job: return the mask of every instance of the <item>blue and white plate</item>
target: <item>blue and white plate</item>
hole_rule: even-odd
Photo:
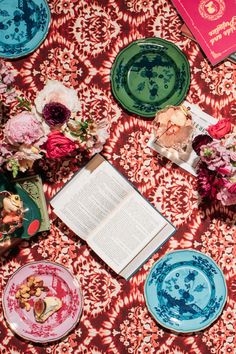
[[[51,18],[49,8],[46,0],[0,0],[0,57],[12,59],[24,56],[35,50],[42,42],[45,38],[48,32]]]
[[[178,250],[167,254],[158,261],[152,268],[145,282],[145,296],[147,305],[149,310],[156,320],[163,326],[176,332],[189,333],[202,330],[215,321],[220,314],[225,304],[227,296],[227,292],[226,283],[222,272],[217,265],[211,258],[200,252],[192,250]]]

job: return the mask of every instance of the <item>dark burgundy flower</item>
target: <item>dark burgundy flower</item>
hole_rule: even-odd
[[[52,102],[45,105],[42,112],[44,118],[47,123],[52,126],[62,125],[63,124],[70,118],[71,112],[67,107],[60,103],[54,102]]]
[[[218,192],[222,187],[225,183],[224,179],[222,178],[217,177],[214,171],[210,171],[206,166],[204,163],[201,163],[198,169],[198,191],[201,196],[210,198],[211,200],[215,199]]]
[[[192,144],[192,146],[194,150],[197,154],[198,155],[200,155],[200,150],[201,146],[205,145],[213,141],[212,137],[208,136],[210,135],[203,134],[199,134],[201,135],[196,136],[193,141]]]

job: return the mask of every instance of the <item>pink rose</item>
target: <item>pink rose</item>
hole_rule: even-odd
[[[224,119],[222,119],[214,125],[209,126],[207,129],[208,133],[210,134],[212,138],[216,139],[220,139],[224,137],[227,134],[231,132],[231,126],[230,119],[226,118]]]
[[[68,155],[76,149],[76,144],[71,140],[58,131],[53,131],[48,135],[48,139],[45,145],[46,153],[46,157],[50,158],[54,158],[54,159],[66,156]]]

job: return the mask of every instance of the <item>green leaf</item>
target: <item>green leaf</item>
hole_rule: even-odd
[[[13,176],[14,179],[17,175],[19,171],[19,166],[20,168],[19,162],[13,159],[9,160],[9,161],[11,168],[11,169]]]
[[[31,105],[30,101],[27,100],[27,99],[19,97],[17,97],[18,102],[19,102],[17,106],[18,107],[28,109],[26,110],[31,111]]]
[[[77,133],[73,131],[74,132],[70,131],[70,134],[75,137],[80,137],[81,135],[81,133]]]

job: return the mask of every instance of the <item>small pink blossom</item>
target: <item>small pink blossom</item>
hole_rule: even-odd
[[[3,79],[3,81],[2,79],[3,83],[7,84],[8,85],[12,84],[14,81],[14,77],[12,73],[8,73]]]
[[[225,176],[233,174],[232,173],[232,169],[228,167],[221,167],[217,169],[217,172],[221,174],[221,175],[225,175]]]
[[[236,183],[231,184],[228,188],[228,191],[231,193],[236,193]]]
[[[236,193],[231,193],[228,188],[224,188],[220,190],[217,195],[217,199],[220,200],[223,205],[228,206],[236,204]]]
[[[8,104],[12,103],[14,100],[15,102],[15,100],[17,96],[16,92],[13,90],[9,91],[5,94],[5,103]]]
[[[13,91],[15,92],[11,86],[14,80],[14,72],[10,67],[10,65],[6,63],[2,60],[0,58],[0,101],[1,101],[7,104],[11,102],[12,102],[11,97],[10,97]]]
[[[0,94],[2,94],[6,92],[7,90],[7,85],[3,83],[0,83]]]
[[[210,143],[206,145],[202,145],[200,148],[200,156],[202,161],[206,163],[209,169],[213,171],[219,170],[219,168],[225,168],[230,169],[231,166],[230,161],[230,152],[220,145],[218,141],[214,140]]]
[[[230,151],[230,159],[235,162],[236,162],[236,151]]]

